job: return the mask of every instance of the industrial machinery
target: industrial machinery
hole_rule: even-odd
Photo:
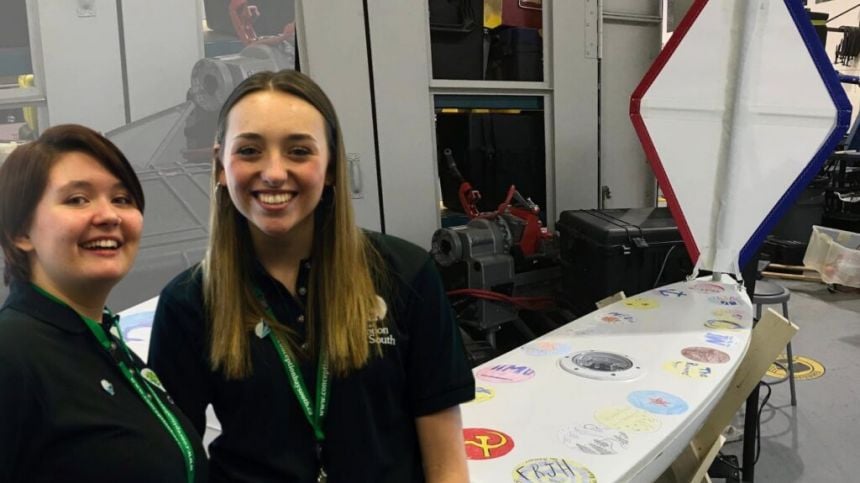
[[[541,309],[553,303],[552,298],[546,295],[534,296],[521,296],[528,288],[545,287],[559,278],[558,247],[554,236],[541,224],[539,207],[529,199],[522,196],[512,184],[508,190],[506,198],[495,211],[481,213],[476,206],[481,194],[459,173],[451,150],[446,148],[443,152],[448,168],[460,184],[459,198],[465,212],[470,219],[466,225],[439,229],[433,234],[431,254],[441,267],[460,267],[460,279],[453,282],[458,285],[465,283],[465,287],[449,288],[449,297],[471,296],[470,305],[460,313],[460,322],[481,332],[492,346],[496,346],[495,335],[503,323],[512,322],[530,340],[535,336],[518,315],[518,309]],[[461,279],[464,270],[465,282]]]

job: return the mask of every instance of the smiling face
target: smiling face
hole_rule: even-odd
[[[30,281],[50,292],[60,295],[69,295],[80,291],[82,286],[103,290],[111,288],[130,270],[137,254],[142,228],[142,214],[124,185],[92,156],[79,152],[68,152],[59,157],[49,171],[47,185],[35,209],[29,229],[15,239],[15,245],[27,254],[30,264]]]
[[[225,186],[235,207],[249,222],[252,238],[257,245],[273,239],[294,243],[301,250],[309,250],[313,235],[314,211],[320,201],[324,187],[328,182],[329,153],[325,122],[321,114],[309,103],[295,96],[278,91],[267,90],[251,94],[242,99],[230,110],[223,145],[218,147],[221,164],[218,181]]]

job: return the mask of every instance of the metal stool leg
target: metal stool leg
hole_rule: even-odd
[[[790,340],[786,348],[788,364],[789,378],[791,401],[791,406],[796,406],[797,404],[796,398],[795,383],[793,359],[792,346]],[[789,317],[787,305],[787,302],[782,302],[782,308],[783,314],[787,320]]]
[[[756,304],[755,307],[755,315],[754,322],[757,322],[761,317],[762,308],[762,304]]]

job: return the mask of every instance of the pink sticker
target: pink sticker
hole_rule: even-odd
[[[685,357],[696,362],[709,363],[725,363],[730,360],[730,356],[724,352],[716,349],[696,346],[697,347],[689,347],[682,349],[681,353]]]
[[[725,288],[721,285],[713,283],[702,282],[694,284],[689,288],[696,292],[706,294],[715,294],[724,292]]]
[[[488,382],[509,383],[521,382],[532,378],[535,374],[534,370],[524,365],[508,364],[497,364],[499,365],[489,366],[479,370],[476,375],[480,379]]]

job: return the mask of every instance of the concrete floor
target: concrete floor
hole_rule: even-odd
[[[761,423],[761,452],[755,471],[755,482],[848,482],[860,480],[860,452],[856,449],[860,438],[860,334],[860,292],[850,289],[833,293],[822,283],[777,280],[792,291],[789,306],[790,319],[800,328],[792,341],[793,355],[812,358],[824,365],[825,373],[820,378],[796,382],[797,406],[791,407],[788,382],[772,386],[772,396],[762,410]],[[743,443],[737,442],[725,445],[723,453],[741,456]],[[743,411],[735,417],[737,426],[743,427]],[[764,389],[760,392],[762,397],[768,392]]]

